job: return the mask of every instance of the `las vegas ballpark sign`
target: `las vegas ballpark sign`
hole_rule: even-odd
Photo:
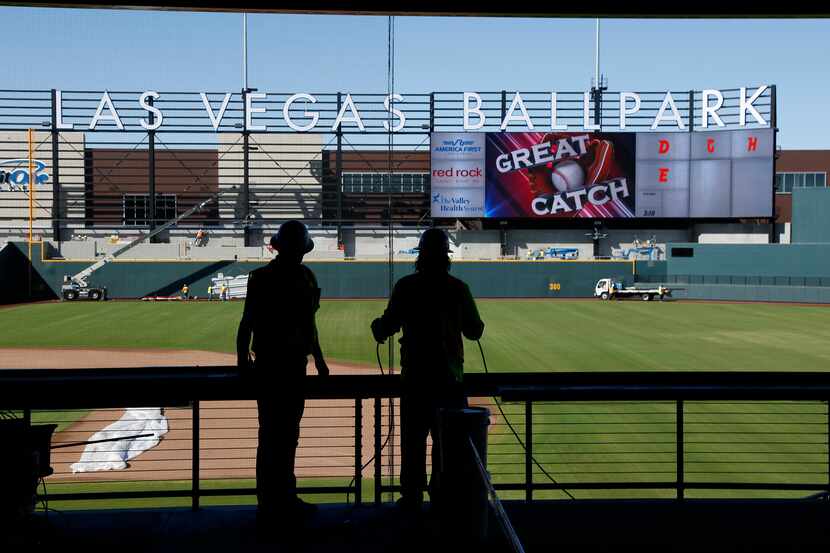
[[[267,93],[249,92],[244,95],[244,130],[267,132],[263,119],[273,112],[281,114],[286,126],[296,132],[326,132],[337,131],[346,124],[362,132],[367,128],[359,103],[351,94],[345,94],[332,124],[321,124],[321,110],[314,110],[319,98],[309,93],[293,93],[283,101],[270,101]],[[84,126],[94,131],[103,123],[106,130],[122,130],[136,120],[144,130],[158,130],[164,127],[165,113],[158,100],[164,100],[160,92],[149,90],[140,94],[128,104],[114,101],[110,92],[102,92],[97,107]],[[532,117],[521,93],[515,92],[499,123],[502,130],[522,124],[528,131],[565,131],[569,126],[559,119],[560,111],[557,105],[557,92],[546,93],[545,119]],[[479,92],[463,92],[456,116],[462,116],[464,131],[479,130],[492,123],[492,115],[487,116],[485,102]],[[737,127],[746,127],[748,122],[764,126],[771,124],[756,107],[756,103],[770,87],[764,84],[754,90],[740,87],[737,106],[728,106],[729,111],[738,107]],[[719,112],[724,106],[725,97],[721,90],[706,89],[699,92],[700,103],[698,128],[727,127]],[[218,132],[233,95],[229,92],[208,95],[204,92],[193,92],[193,102],[201,101],[205,122]],[[675,127],[681,131],[687,128],[671,92],[665,92],[658,108],[651,118],[651,129]],[[402,106],[406,98],[398,93],[382,96],[384,110],[389,116],[382,121],[383,130],[394,133],[405,129],[407,115]],[[617,94],[618,128],[624,130],[628,121],[641,110],[643,93],[621,91]],[[62,130],[80,128],[81,124],[65,120],[63,91],[55,90],[55,128]],[[582,124],[575,127],[588,131],[599,130],[590,113],[592,101],[590,92],[582,92]],[[124,112],[132,113],[137,109],[148,117],[125,117]],[[605,107],[612,94],[606,92],[603,101]],[[191,93],[177,93],[177,102]],[[602,130],[609,130],[606,124]],[[451,115],[444,112],[442,117]]]

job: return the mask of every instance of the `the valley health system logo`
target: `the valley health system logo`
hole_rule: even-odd
[[[482,217],[484,213],[484,195],[485,133],[433,133],[431,137],[431,213],[434,218],[449,218]]]
[[[24,191],[28,189],[29,183],[29,176],[28,159],[13,159],[0,161],[0,190],[19,191]],[[46,163],[39,160],[33,160],[34,168],[34,179],[36,185],[43,185],[47,183],[49,179],[49,175],[46,171]]]

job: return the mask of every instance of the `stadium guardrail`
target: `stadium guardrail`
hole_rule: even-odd
[[[775,497],[830,493],[830,459],[828,455],[830,374],[820,373],[526,373],[468,374],[464,381],[471,403],[490,407],[492,418],[487,468],[495,488],[504,499],[536,500],[561,498],[632,497],[677,498],[770,494]],[[49,501],[73,502],[130,500],[179,501],[198,509],[204,503],[254,495],[254,465],[257,424],[254,387],[239,378],[233,367],[159,367],[139,369],[0,370],[0,409],[19,410],[27,421],[61,423],[52,445],[82,441],[115,420],[125,407],[164,406],[169,432],[161,438],[161,445],[137,457],[126,470],[74,474],[68,471],[70,447],[52,456],[57,471],[46,479]],[[401,389],[399,376],[341,375],[309,378],[307,404],[298,454],[299,491],[330,502],[378,503],[398,491],[399,444],[397,399]]]

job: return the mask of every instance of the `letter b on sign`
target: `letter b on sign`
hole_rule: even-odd
[[[710,153],[714,153],[715,149],[715,140],[710,138],[711,139],[707,139],[706,146],[707,152]]]

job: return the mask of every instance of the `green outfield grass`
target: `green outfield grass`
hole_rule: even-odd
[[[490,371],[824,371],[830,364],[830,309],[824,307],[765,304],[667,303],[528,300],[480,300],[478,306],[487,325],[483,341]],[[688,402],[686,409],[686,479],[692,481],[827,483],[827,404],[799,402],[732,403]],[[534,453],[547,471],[561,482],[674,481],[674,403],[617,403],[539,403],[534,410]],[[167,303],[111,302],[42,304],[0,310],[0,347],[152,348],[193,349],[232,352],[242,303]],[[382,312],[385,301],[324,301],[318,319],[323,347],[329,359],[374,365],[375,351],[368,329],[370,321]],[[521,482],[524,458],[512,435],[502,424],[491,431],[489,468],[497,482]],[[689,491],[688,497],[803,497],[810,492]],[[649,490],[631,492],[574,491],[575,497],[672,497],[672,491]],[[523,405],[506,405],[508,417],[523,436]],[[467,371],[483,370],[475,344],[467,342]],[[565,497],[561,492],[538,493],[537,497]],[[541,483],[547,478],[536,468],[534,479]],[[510,493],[503,497],[524,497],[522,492]]]
[[[745,370],[785,370],[824,371],[830,364],[830,307],[761,304],[667,303],[528,300],[479,300],[479,308],[487,326],[483,340],[490,371],[590,371],[613,370],[651,371],[700,370],[724,371]],[[37,304],[0,310],[0,347],[150,348],[191,349],[232,352],[242,304],[238,302],[149,303],[145,302]],[[375,349],[369,330],[369,322],[381,313],[386,302],[376,300],[324,301],[317,319],[324,351],[331,359],[375,365]],[[473,372],[482,370],[477,348],[467,342],[467,370]]]

